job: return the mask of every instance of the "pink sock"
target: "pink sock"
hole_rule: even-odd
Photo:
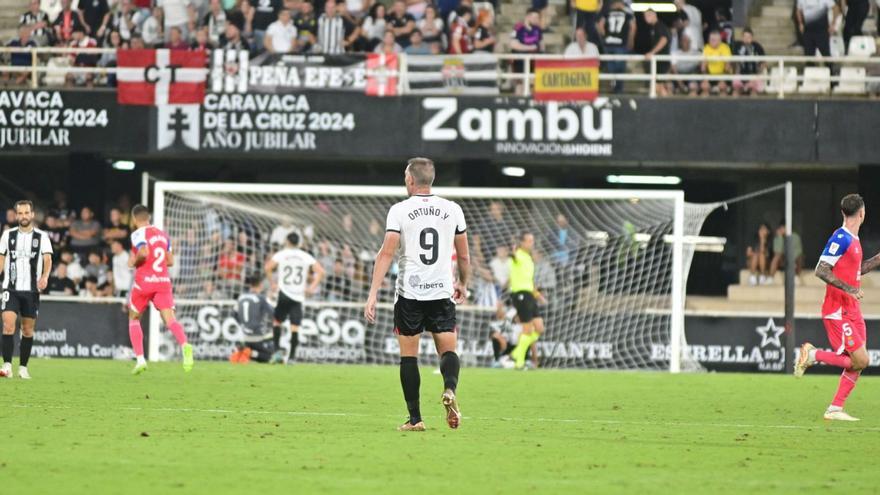
[[[856,385],[861,372],[850,370],[844,370],[841,376],[837,392],[832,403],[833,406],[843,407],[847,398]]]
[[[815,357],[818,362],[819,362],[845,369],[845,370],[851,368],[852,364],[850,356],[844,355],[839,355],[833,352],[820,350],[816,350]]]
[[[187,339],[184,331],[181,324],[176,320],[172,320],[167,326],[174,336],[180,346],[187,343]]]
[[[144,356],[143,341],[143,332],[139,320],[129,320],[129,334],[133,350],[137,356]]]

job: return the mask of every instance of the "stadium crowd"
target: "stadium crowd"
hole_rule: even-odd
[[[315,53],[332,54],[374,52],[420,54],[495,52],[506,44],[512,53],[545,53],[545,33],[553,30],[548,0],[532,0],[532,7],[509,33],[498,33],[495,20],[499,0],[391,0],[384,3],[374,0],[91,0],[31,0],[27,11],[20,16],[18,37],[6,43],[11,47],[40,46],[130,48],[162,47],[174,50],[215,49],[249,50],[253,56],[263,53]],[[594,56],[598,54],[644,54],[648,60],[655,55],[689,56],[764,55],[765,50],[747,26],[737,40],[728,7],[717,7],[711,15],[684,0],[676,0],[677,13],[662,18],[650,10],[643,14],[644,23],[639,24],[627,0],[572,0],[570,7],[574,25],[563,53],[568,56]],[[657,64],[658,73],[693,75],[692,79],[660,84],[658,94],[754,94],[762,91],[763,81],[736,78],[766,72],[764,64],[749,62],[730,63],[675,59]],[[844,17],[834,0],[798,0],[793,15],[798,41],[808,56],[818,51],[829,56],[829,37],[838,29],[846,43],[852,36],[861,34],[869,0],[851,1]],[[70,55],[70,66],[115,67],[115,53]],[[10,54],[10,65],[31,66],[31,54]],[[629,70],[625,62],[607,62],[602,71],[621,74]],[[635,44],[637,27],[648,30],[649,46],[639,49]],[[93,85],[93,77],[67,75],[67,84]],[[6,79],[18,84],[26,83],[29,72],[7,73]],[[718,76],[730,75],[730,79],[704,79],[703,75]],[[623,91],[622,81],[613,85],[614,92]],[[509,45],[498,41],[502,35],[510,36]],[[114,84],[113,76],[106,83]]]

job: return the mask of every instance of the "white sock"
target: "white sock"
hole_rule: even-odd
[[[812,363],[816,363],[816,355],[817,349],[813,349],[808,352],[808,361]]]
[[[143,355],[139,355],[141,356],[137,356],[137,364],[140,365],[145,365],[146,363],[145,359]]]
[[[839,406],[829,405],[827,409],[828,412],[836,412],[843,411],[843,407]]]

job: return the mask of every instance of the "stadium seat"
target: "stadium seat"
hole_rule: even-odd
[[[851,57],[871,57],[876,53],[877,49],[876,42],[874,38],[870,36],[855,36],[850,39],[848,54]]]
[[[830,91],[831,79],[831,72],[829,67],[805,67],[803,74],[803,81],[798,89],[798,93],[807,93],[811,94],[822,93],[827,93]]]
[[[834,88],[833,94],[856,95],[864,94],[866,91],[866,69],[863,67],[842,67],[840,71],[840,81],[838,86]]]
[[[784,72],[784,77],[782,82],[784,93],[794,93],[797,89],[797,77],[798,75],[797,68],[793,67],[785,67]],[[779,90],[780,71],[778,67],[772,67],[770,70],[770,79],[765,87],[765,92],[773,94],[777,93]]]

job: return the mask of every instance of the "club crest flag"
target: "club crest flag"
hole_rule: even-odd
[[[397,92],[399,73],[399,60],[397,54],[372,53],[367,55],[366,68],[366,73],[367,77],[366,82],[365,93],[370,96],[397,96]]]
[[[117,50],[117,101],[121,104],[154,106],[169,105],[201,104],[204,100],[206,80],[208,71],[206,67],[206,53],[202,51],[194,51],[161,49],[127,50]]]
[[[540,101],[591,101],[597,99],[599,87],[599,60],[595,58],[585,58],[583,59],[559,60],[535,60],[535,69],[534,99]]]

